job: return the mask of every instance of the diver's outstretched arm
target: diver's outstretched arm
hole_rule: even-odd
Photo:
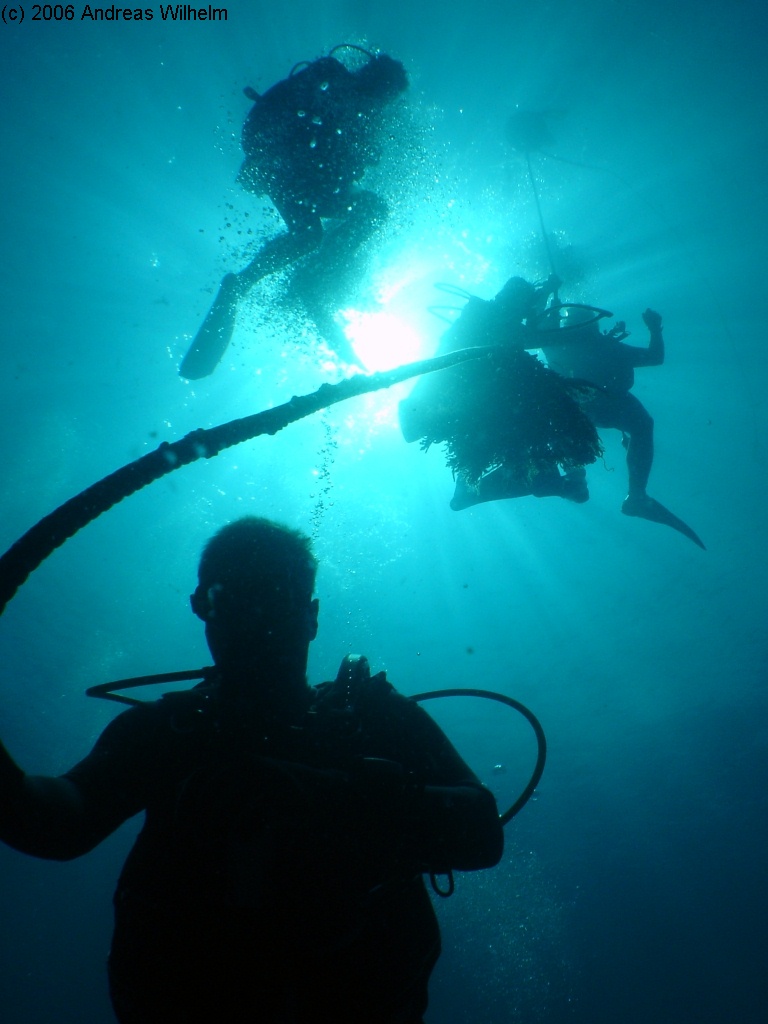
[[[66,777],[31,776],[24,774],[0,741],[0,840],[21,852],[45,859],[68,860],[86,853],[106,836],[95,830],[89,819],[84,798],[78,786]]]

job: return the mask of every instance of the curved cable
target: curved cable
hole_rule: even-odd
[[[461,287],[448,282],[436,282],[433,286],[435,289],[446,293],[447,294],[467,300],[473,297],[472,293]]]
[[[537,334],[544,334],[572,332],[593,324],[603,318],[612,318],[614,314],[603,308],[582,303],[566,302],[551,304],[536,320],[533,331]],[[581,309],[589,312],[593,315],[576,324],[566,324],[548,328],[538,327],[538,322],[549,320],[557,309],[560,320],[559,311],[565,309]]]
[[[542,726],[534,714],[524,705],[513,698],[491,691],[469,688],[450,688],[413,695],[411,699],[420,702],[435,698],[465,696],[494,700],[507,705],[523,715],[533,728],[536,737],[538,750],[534,769],[528,783],[515,801],[500,817],[501,824],[506,825],[520,810],[531,797],[542,775],[545,766],[547,749],[546,739]]]
[[[138,698],[129,697],[112,691],[136,688],[165,683],[196,680],[204,681],[216,671],[212,665],[195,670],[188,670],[133,677],[95,685],[87,688],[85,692],[86,696],[95,697],[132,706],[140,705],[146,702]]]
[[[87,488],[43,518],[10,547],[0,558],[0,614],[29,575],[55,550],[82,528],[128,496],[175,470],[202,458],[210,459],[225,449],[264,434],[274,435],[291,423],[350,398],[387,388],[416,376],[442,369],[489,353],[489,348],[471,348],[405,365],[389,371],[349,377],[335,384],[323,384],[316,392],[291,398],[288,403],[211,428],[195,430],[176,442],[163,442],[153,451],[126,465]]]
[[[329,56],[333,56],[339,49],[354,49],[366,55],[369,59],[369,61],[374,59],[376,54],[359,45],[350,43],[342,43],[334,46],[329,52]]]
[[[452,326],[456,321],[458,317],[446,315],[444,311],[448,311],[457,314],[463,312],[459,307],[443,304],[435,304],[427,307],[428,312],[444,322]]]

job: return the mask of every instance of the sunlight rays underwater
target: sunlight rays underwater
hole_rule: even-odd
[[[620,516],[624,454],[617,440],[590,473],[591,500],[585,508],[527,499],[450,512],[452,482],[441,453],[403,444],[395,416],[399,391],[363,399],[187,470],[116,508],[51,559],[15,600],[4,623],[6,738],[35,768],[57,770],[75,761],[103,723],[105,711],[83,707],[81,688],[111,675],[176,668],[204,658],[203,642],[187,609],[194,565],[203,541],[225,520],[254,511],[312,530],[321,562],[322,630],[312,655],[312,678],[333,674],[341,650],[362,650],[407,693],[422,689],[425,678],[505,686],[540,713],[559,751],[510,852],[511,872],[481,881],[447,909],[447,960],[432,1005],[454,1024],[480,1003],[485,1020],[570,1020],[574,989],[583,1021],[677,1019],[691,1024],[748,1004],[747,964],[761,948],[759,932],[715,909],[716,893],[760,905],[762,875],[743,872],[740,853],[763,818],[754,793],[759,739],[750,729],[764,718],[758,666],[764,662],[764,554],[753,533],[764,503],[762,393],[765,359],[756,307],[760,203],[750,201],[757,159],[746,124],[760,61],[734,62],[750,37],[739,7],[713,32],[717,11],[602,5],[540,16],[482,3],[470,19],[429,3],[426,9],[371,12],[370,39],[412,54],[429,158],[414,187],[429,195],[413,209],[393,178],[394,225],[371,251],[366,300],[349,307],[349,327],[386,323],[428,356],[446,326],[428,314],[436,282],[448,280],[488,299],[511,272],[539,278],[548,270],[521,165],[498,144],[513,103],[566,108],[558,153],[605,167],[601,173],[540,162],[535,167],[548,227],[573,264],[574,296],[605,303],[640,334],[639,311],[656,302],[670,323],[668,366],[638,382],[637,392],[658,420],[654,487],[713,541],[706,569],[672,532]],[[220,276],[277,222],[231,185],[238,165],[243,84],[268,85],[291,65],[348,35],[339,5],[280,13],[249,3],[248,24],[262,31],[256,58],[252,37],[36,37],[36,54],[18,52],[15,144],[5,147],[21,211],[7,210],[14,257],[7,262],[6,329],[26,344],[4,356],[10,395],[4,416],[5,456],[8,541],[79,488],[159,442],[285,400],[345,373],[306,325],[273,306],[281,283],[265,284],[243,315],[231,351],[212,379],[194,386],[179,381],[175,368]],[[56,960],[65,997],[37,1017],[81,1022],[101,998],[100,976],[89,990],[82,960],[102,958],[103,937],[72,955],[65,926]],[[34,895],[6,915],[55,938],[60,892],[36,869],[29,872]],[[29,1021],[51,962],[37,935],[8,981],[30,1001],[11,1020]],[[701,923],[701,965],[684,963],[687,914]],[[637,948],[662,950],[634,980],[628,967]],[[706,934],[734,934],[733,951],[705,949]],[[625,897],[629,888],[657,914],[652,927]],[[714,846],[716,828],[728,846],[726,889]],[[584,895],[571,881],[597,875],[607,884]],[[472,731],[464,734],[480,768],[489,759]],[[383,358],[379,341],[358,336],[372,363]],[[91,897],[85,876],[77,885],[75,915]],[[708,966],[724,990],[706,1002]],[[696,835],[695,869],[683,863],[686,844]],[[637,854],[615,869],[611,850],[629,851]],[[648,885],[664,871],[664,900]],[[486,944],[466,954],[467,931]]]

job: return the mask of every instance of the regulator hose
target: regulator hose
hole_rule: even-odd
[[[523,715],[533,728],[537,742],[537,758],[533,772],[526,786],[514,802],[500,817],[501,824],[506,825],[521,809],[531,797],[542,775],[545,766],[547,749],[546,739],[542,726],[534,714],[524,705],[513,698],[491,691],[469,688],[450,688],[415,694],[411,699],[420,702],[435,698],[446,697],[475,697],[493,700],[507,705]]]
[[[493,691],[470,688],[447,688],[413,695],[409,698],[419,703],[432,699],[451,697],[472,697],[491,700],[504,704],[523,715],[533,728],[537,743],[537,756],[534,769],[528,782],[516,800],[499,818],[502,826],[506,825],[522,808],[529,800],[540,780],[545,766],[547,750],[546,737],[539,721],[530,709],[515,699]],[[92,686],[85,691],[86,695],[132,706],[144,704],[141,699],[130,697],[116,691],[139,688],[155,684],[208,679],[216,672],[214,667],[134,677]]]

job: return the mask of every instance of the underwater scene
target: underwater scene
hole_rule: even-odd
[[[478,0],[474,3],[232,0],[224,5],[30,5],[25,0],[0,17],[2,295],[2,553],[35,528],[23,558],[1,561],[0,738],[26,773],[59,776],[83,758],[119,708],[84,694],[98,683],[210,665],[203,628],[188,606],[202,546],[222,525],[246,515],[267,517],[309,534],[318,560],[319,635],[310,647],[309,682],[332,681],[345,654],[361,653],[406,696],[442,689],[484,690],[523,703],[546,733],[547,763],[530,799],[505,827],[505,852],[498,867],[457,873],[452,897],[433,896],[444,947],[431,979],[426,1024],[762,1024],[768,993],[768,790],[766,388],[766,8],[753,0],[666,4],[660,0]],[[0,843],[0,1017],[4,1024],[110,1024],[107,970],[115,883],[142,822],[139,814],[85,856],[62,863],[26,856]],[[350,193],[328,185],[326,206],[308,207],[275,185],[286,165],[256,116],[278,82],[306,82],[317,59],[330,56],[359,77],[383,54],[403,64],[359,122],[334,126],[355,162]],[[505,812],[527,786],[538,760],[531,721],[503,701],[453,695],[425,705]],[[531,389],[481,377],[482,331],[467,342],[457,324],[473,310],[502,309],[513,278],[527,305],[515,315],[521,341],[508,373]],[[595,344],[641,348],[612,405],[596,370],[568,367],[577,336],[589,329]],[[310,149],[325,145],[333,116],[295,103]],[[463,369],[389,372],[469,347]],[[99,481],[144,459],[52,520],[43,519]]]

